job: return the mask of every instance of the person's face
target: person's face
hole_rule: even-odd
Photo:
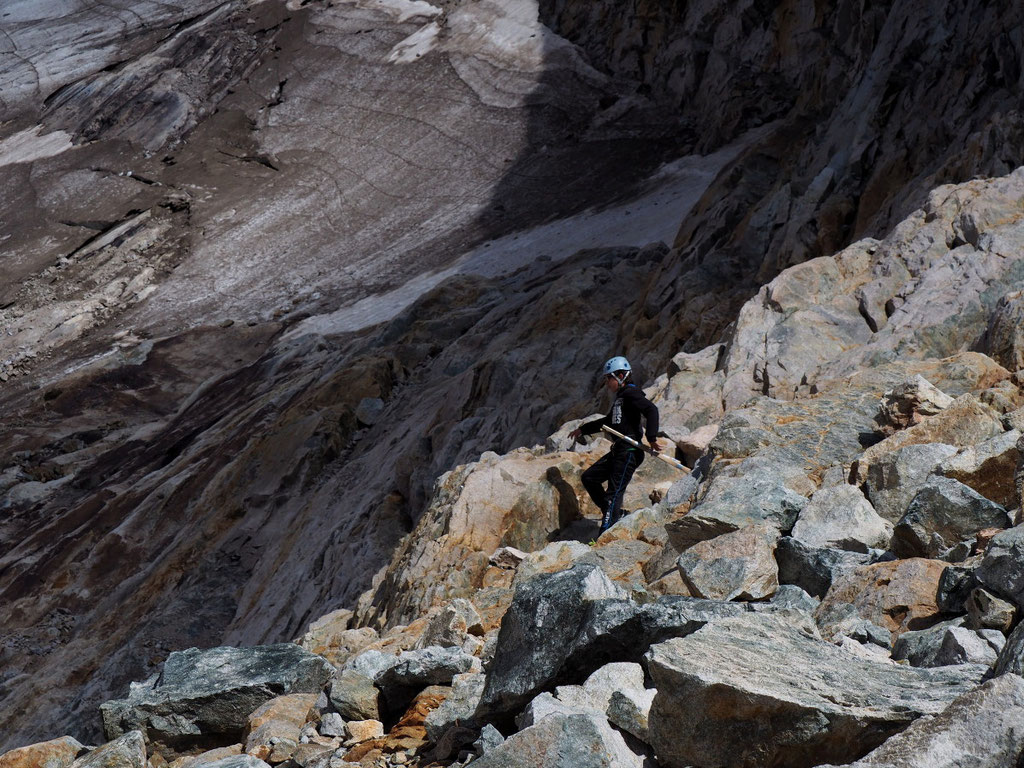
[[[613,393],[617,392],[621,385],[619,381],[613,373],[605,374],[605,384],[609,391]]]

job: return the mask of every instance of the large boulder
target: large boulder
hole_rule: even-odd
[[[380,719],[380,692],[370,677],[354,669],[343,669],[331,681],[329,689],[329,702],[346,720]]]
[[[984,339],[984,351],[1009,370],[1016,371],[1024,368],[1024,291],[1014,290],[1001,297],[991,317]]]
[[[481,757],[473,762],[474,768],[536,768],[541,765],[557,768],[642,768],[644,761],[627,746],[621,734],[611,727],[603,717],[585,714],[552,714],[537,723],[511,736],[501,744],[491,748]]]
[[[1014,429],[979,444],[965,448],[958,453],[946,459],[939,464],[936,471],[945,476],[957,480],[973,489],[981,495],[1009,509],[1017,504],[1014,475],[1021,458],[1017,443],[1022,434],[1020,430]]]
[[[80,757],[72,764],[72,768],[148,768],[146,745],[143,734],[134,729]]]
[[[648,669],[658,690],[650,713],[649,736],[661,765],[671,768],[699,765],[708,768],[738,768],[757,765],[784,765],[790,768],[819,765],[823,761],[845,762],[856,758],[923,715],[936,714],[978,683],[987,668],[969,665],[929,670],[864,659],[803,633],[779,618],[760,616],[718,620],[687,636],[653,646],[647,655]]]
[[[1024,622],[1020,622],[1010,634],[998,655],[993,670],[993,675],[1001,675],[1009,673],[1020,676],[1024,676]]]
[[[275,764],[289,759],[300,741],[302,728],[311,718],[311,713],[318,699],[317,694],[290,694],[273,699],[261,705],[248,717],[248,733],[245,740],[244,749],[246,753],[265,761]]]
[[[859,467],[865,478],[865,485],[868,497],[879,515],[894,524],[901,519],[914,496],[937,465],[945,459],[954,455],[957,449],[953,446],[937,442],[911,445],[880,455],[870,463],[860,462]]]
[[[832,548],[862,552],[887,546],[892,535],[892,525],[877,513],[861,491],[854,486],[843,484],[816,491],[802,510],[791,534],[793,538],[811,548]]]
[[[774,556],[775,549],[779,536],[777,529],[769,525],[752,525],[696,544],[678,557],[678,567],[683,580],[694,597],[722,600],[756,600],[772,596],[779,585],[778,569]]]
[[[924,378],[919,375],[885,393],[880,404],[877,419],[882,428],[891,432],[919,424],[925,417],[934,415],[949,407],[954,402],[953,398],[942,392]]]
[[[917,558],[864,565],[835,581],[814,615],[824,636],[832,637],[831,626],[846,619],[850,605],[863,618],[897,635],[907,630],[922,629],[939,621],[940,612],[936,604],[937,584],[947,564],[941,561]]]
[[[914,497],[894,531],[892,549],[899,557],[922,557],[963,560],[970,554],[971,546],[978,531],[988,528],[1006,528],[1013,524],[1006,510],[960,482],[944,477],[935,476],[928,479]]]
[[[0,768],[68,768],[86,748],[71,736],[65,736],[60,738],[15,749],[0,755]]]
[[[979,583],[993,592],[1010,600],[1020,609],[1024,609],[1024,526],[1019,525],[1001,532],[993,537],[980,564],[973,574]]]
[[[951,627],[944,633],[941,645],[935,660],[935,666],[941,666],[970,663],[991,666],[995,664],[999,652],[1004,648],[1006,639],[1001,632],[994,630],[973,630],[963,627]]]
[[[666,526],[673,544],[682,551],[693,544],[758,523],[771,524],[784,533],[790,531],[807,499],[789,488],[780,472],[768,466],[758,466],[750,471],[729,475],[720,473],[712,478],[705,493],[684,517]]]
[[[141,731],[152,746],[166,757],[242,741],[249,715],[263,703],[280,695],[292,693],[320,693],[334,668],[324,659],[292,643],[242,648],[222,647],[202,650],[194,648],[170,654],[160,674],[142,684],[133,684],[128,698],[109,701],[100,706],[107,738],[116,738],[132,730]]]
[[[848,768],[985,768],[1007,768],[1018,765],[1020,756],[1024,749],[1024,680],[1014,675],[1003,675],[957,697],[944,711],[931,717],[922,717],[859,760],[849,764]]]
[[[829,548],[811,548],[792,537],[784,537],[779,540],[776,552],[776,560],[778,564],[778,576],[780,584],[796,585],[811,595],[819,598],[824,596],[835,581],[844,575],[870,562],[870,555]]]
[[[540,692],[555,684],[579,683],[595,670],[612,661],[638,661],[651,644],[694,631],[709,621],[726,616],[740,615],[750,610],[746,605],[681,597],[667,597],[642,605],[622,597],[617,587],[594,565],[578,565],[564,572],[539,576],[520,585],[499,632],[494,659],[490,668],[478,715],[482,717],[510,717]]]

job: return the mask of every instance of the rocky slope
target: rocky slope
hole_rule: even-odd
[[[264,767],[423,766],[721,766],[1016,766],[1024,752],[1024,639],[1018,617],[1024,608],[1021,504],[1024,439],[1024,341],[1018,320],[1024,292],[1024,168],[1004,177],[938,188],[925,205],[888,234],[785,270],[745,304],[722,343],[696,353],[680,353],[649,389],[681,454],[697,459],[685,476],[653,459],[641,465],[626,501],[631,513],[589,545],[599,518],[578,480],[605,443],[575,448],[566,436],[578,421],[568,421],[542,445],[483,455],[440,476],[422,518],[355,606],[320,617],[292,644],[174,652],[156,675],[102,706],[106,743],[91,749],[68,736],[0,755],[0,766]]]
[[[788,465],[813,455],[812,482],[864,448],[846,429],[833,441],[817,440],[831,421],[798,405],[854,373],[887,361],[920,363],[859,380],[824,404],[836,413],[872,414],[881,391],[918,372],[953,396],[987,388],[1001,374],[967,357],[949,369],[928,361],[967,349],[1012,349],[1013,301],[989,331],[980,330],[1017,276],[1013,251],[979,236],[1012,220],[1017,180],[942,192],[902,227],[929,243],[909,257],[863,242],[738,311],[781,267],[835,251],[860,235],[881,236],[941,182],[1004,173],[1021,162],[1019,8],[861,4],[819,10],[802,5],[634,4],[622,12],[602,3],[234,2],[19,4],[3,20],[0,180],[4,190],[4,404],[0,606],[4,629],[3,744],[37,741],[72,720],[81,739],[98,739],[97,704],[150,674],[175,648],[287,640],[328,607],[350,606],[410,528],[438,524],[434,478],[461,462],[524,445],[599,405],[586,373],[612,351],[626,351],[651,375],[672,372],[655,384],[678,432],[718,421],[757,393],[774,399],[722,433],[761,441]],[[648,246],[643,227],[608,231],[602,248],[548,263],[514,240],[523,227],[612,201],[649,216],[657,200],[640,181],[663,160],[736,141],[693,187],[704,196],[675,198],[657,221],[678,233],[671,248]],[[399,563],[433,558],[411,537],[358,611],[379,629],[413,620],[433,603],[497,578],[490,622],[501,613],[501,579],[483,561],[502,540],[533,549],[546,534],[519,527],[456,536],[460,548],[440,560],[471,566],[401,594],[391,588],[415,580]],[[413,305],[351,319],[357,300],[397,286],[413,297],[435,285]],[[541,496],[559,507],[540,516],[561,526],[574,507],[572,456],[560,482]],[[501,239],[501,257],[481,272],[461,267]],[[972,302],[935,312],[951,278]],[[835,358],[814,351],[823,332],[845,351]],[[641,542],[612,558],[628,573]],[[722,521],[700,522],[699,530],[724,533]]]

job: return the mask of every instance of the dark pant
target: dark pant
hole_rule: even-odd
[[[594,502],[602,512],[601,531],[610,527],[622,516],[621,505],[626,488],[634,472],[643,460],[645,455],[639,450],[634,449],[624,443],[614,444],[611,451],[604,456],[582,474],[581,479],[583,485]]]

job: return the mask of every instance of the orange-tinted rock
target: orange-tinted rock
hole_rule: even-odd
[[[169,764],[169,768],[199,768],[204,764],[213,762],[226,757],[241,755],[243,752],[243,744],[236,744],[226,747],[222,747],[207,751],[197,755],[180,757],[176,759]]]
[[[60,738],[27,746],[12,750],[0,756],[0,768],[66,768],[72,764],[78,755],[85,748],[78,741],[68,735]]]
[[[816,612],[815,618],[824,635],[829,636],[828,625],[848,614],[850,605],[859,616],[898,635],[906,631],[925,628],[939,620],[939,610],[936,601],[938,582],[948,563],[919,557],[859,567],[834,582]]]
[[[309,719],[317,698],[317,694],[290,694],[270,700],[253,712],[249,717],[248,733],[245,744],[245,752],[258,758],[273,763],[282,762],[291,756],[291,750],[299,743],[301,728]]]

